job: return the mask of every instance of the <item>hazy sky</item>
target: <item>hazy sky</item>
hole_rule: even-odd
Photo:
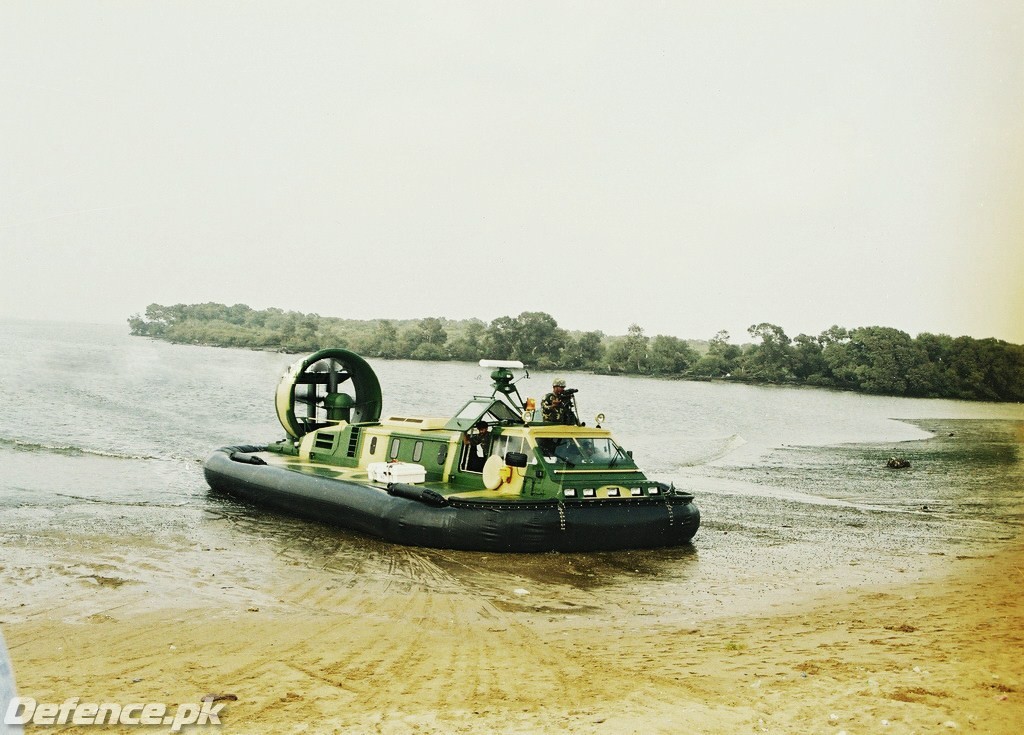
[[[214,301],[354,318],[481,317],[546,310],[564,327],[622,334],[632,321],[655,333],[706,339],[722,328],[742,342],[751,323],[769,321],[795,334],[867,325],[1024,341],[1024,2],[1011,1],[617,2],[157,2],[0,0],[0,317],[119,322],[150,304]]]

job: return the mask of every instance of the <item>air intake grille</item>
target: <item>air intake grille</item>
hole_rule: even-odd
[[[326,433],[317,433],[315,440],[315,448],[325,450],[332,450],[334,446],[335,436],[334,434]]]
[[[360,429],[359,427],[352,427],[349,440],[347,452],[347,457],[355,457],[358,444]]]

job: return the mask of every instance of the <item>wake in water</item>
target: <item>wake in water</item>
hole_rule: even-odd
[[[748,444],[747,440],[740,434],[736,433],[725,437],[714,437],[708,440],[708,444],[704,449],[705,455],[678,463],[678,467],[686,467],[712,463],[725,457],[741,447]]]
[[[704,466],[722,459],[730,455],[740,448],[748,445],[748,441],[737,432],[726,436],[709,436],[705,437],[685,436],[644,436],[642,442],[642,452],[637,452],[638,459],[656,475],[665,475],[688,468]]]
[[[0,448],[10,449],[22,452],[34,452],[73,457],[78,456],[95,456],[114,459],[137,460],[150,460],[163,461],[182,458],[161,457],[150,455],[143,455],[124,453],[107,450],[101,450],[73,445],[54,445],[27,441],[14,438],[0,437]]]

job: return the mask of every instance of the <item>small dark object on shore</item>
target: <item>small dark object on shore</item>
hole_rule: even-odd
[[[910,462],[902,457],[893,456],[889,458],[886,465],[888,468],[895,469],[901,469],[910,467]]]
[[[233,694],[208,694],[201,698],[201,701],[206,702],[229,701],[237,701],[238,697]]]

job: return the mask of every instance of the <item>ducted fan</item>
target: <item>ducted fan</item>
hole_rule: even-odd
[[[377,421],[381,415],[382,395],[378,378],[368,363],[357,354],[340,348],[332,348],[319,351],[292,364],[278,385],[276,396],[276,410],[281,424],[290,436],[297,438],[317,429],[341,421],[352,423]]]

